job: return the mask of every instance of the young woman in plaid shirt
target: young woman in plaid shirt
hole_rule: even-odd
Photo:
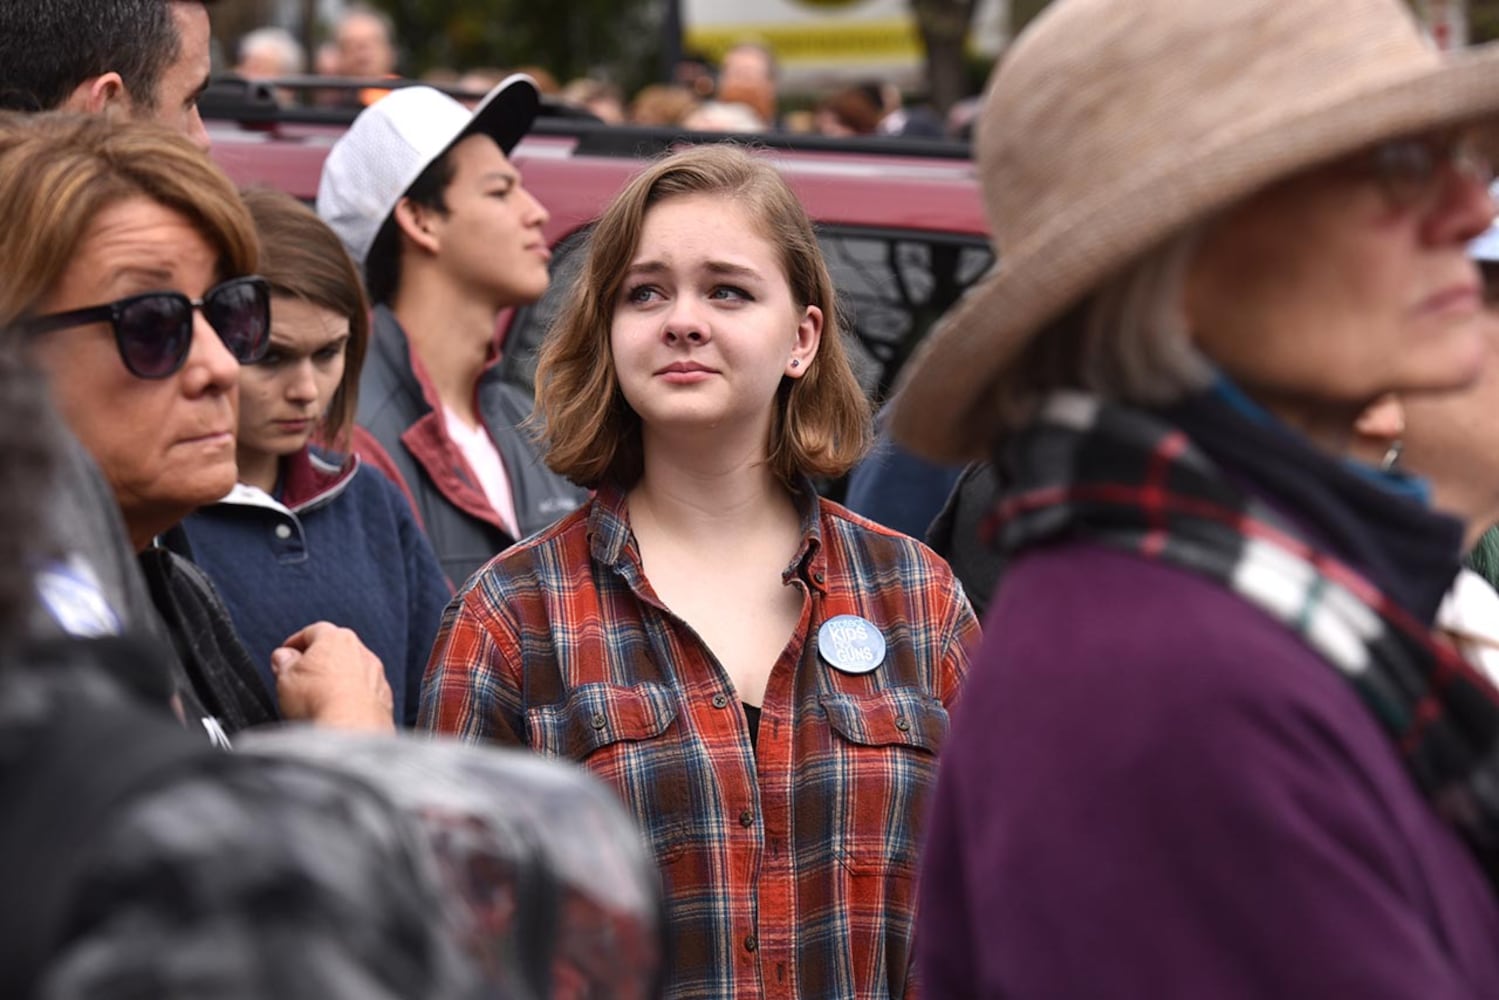
[[[686,150],[661,161],[628,185],[597,225],[578,287],[542,352],[536,405],[551,467],[597,493],[583,509],[498,557],[468,583],[445,617],[424,685],[420,724],[438,731],[520,745],[584,763],[631,806],[652,844],[666,885],[673,960],[669,997],[875,997],[915,995],[911,970],[915,856],[941,744],[978,626],[947,565],[922,545],[818,498],[810,477],[841,475],[867,446],[869,409],[844,353],[830,279],[805,213],[775,169],[740,150],[717,147]]]

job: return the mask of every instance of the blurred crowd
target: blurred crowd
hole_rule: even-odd
[[[782,132],[834,136],[887,136],[968,139],[977,105],[976,97],[961,101],[944,116],[921,102],[909,102],[898,86],[876,78],[844,85],[786,106],[776,56],[766,44],[747,39],[726,50],[717,65],[705,56],[687,55],[676,64],[670,82],[651,83],[628,95],[613,81],[585,76],[561,82],[546,66],[433,68],[420,75],[422,81],[474,101],[514,71],[530,75],[546,98],[590,114],[605,123],[744,133]],[[347,7],[330,28],[330,37],[311,56],[291,32],[275,26],[248,31],[239,41],[233,72],[249,80],[282,80],[310,75],[369,81],[398,76],[401,47],[389,16],[373,8],[357,4]],[[376,85],[336,91],[309,86],[279,90],[281,102],[365,106],[386,91]]]

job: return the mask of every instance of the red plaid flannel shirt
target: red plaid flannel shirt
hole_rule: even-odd
[[[755,746],[726,672],[694,632],[661,604],[645,578],[620,491],[605,488],[594,500],[547,530],[500,555],[471,580],[448,610],[428,667],[419,724],[431,730],[529,747],[547,756],[576,759],[613,787],[638,818],[661,868],[668,901],[672,997],[868,998],[916,995],[912,970],[915,864],[938,755],[979,626],[948,565],[922,545],[802,491],[803,544],[782,578],[804,594],[801,619],[770,675]],[[841,613],[862,616],[882,631],[887,657],[871,674],[851,675],[832,669],[817,653],[821,623]]]

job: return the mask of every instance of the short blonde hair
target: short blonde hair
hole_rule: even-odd
[[[623,397],[610,350],[610,330],[620,288],[639,243],[647,211],[667,198],[711,194],[740,206],[759,224],[760,234],[777,250],[796,305],[819,307],[825,320],[820,348],[800,379],[782,378],[769,446],[769,463],[778,477],[790,487],[802,476],[836,477],[845,473],[868,449],[871,421],[869,404],[850,366],[832,282],[809,218],[787,183],[771,165],[728,143],[689,148],[659,160],[627,185],[594,227],[577,284],[542,346],[537,369],[535,422],[551,469],[588,489],[607,481],[628,489],[639,480],[643,463],[640,420]]]
[[[182,214],[217,252],[220,278],[254,274],[258,263],[258,244],[254,224],[231,181],[184,136],[157,124],[117,120],[101,115],[0,113],[0,238],[0,328],[31,316],[67,271],[99,213],[116,204],[141,196]]]
[[[1002,402],[997,436],[1001,438],[1029,422],[1043,396],[1059,388],[1085,389],[1104,400],[1144,406],[1167,406],[1211,385],[1215,367],[1193,342],[1184,305],[1185,276],[1207,224],[1199,224],[1174,236],[1131,262],[1033,338],[1014,365],[1008,367],[992,390]]]

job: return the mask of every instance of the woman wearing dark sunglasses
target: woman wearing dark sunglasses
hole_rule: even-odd
[[[240,635],[269,680],[269,658],[287,634],[311,617],[335,621],[354,630],[385,665],[399,724],[415,723],[420,683],[451,587],[403,494],[380,473],[343,454],[310,445],[314,437],[345,452],[354,420],[361,367],[370,335],[369,311],[360,276],[335,232],[293,197],[264,188],[242,193],[260,236],[260,271],[271,291],[270,348],[239,370],[238,484],[218,503],[201,509],[184,522],[193,560],[208,573],[223,596]]]
[[[320,621],[287,636],[275,655],[277,705],[200,570],[169,550],[179,522],[195,508],[225,496],[236,481],[236,406],[240,364],[257,360],[267,348],[270,326],[268,286],[254,274],[258,251],[253,222],[230,182],[191,143],[159,127],[61,115],[0,116],[0,238],[0,327],[24,339],[66,422],[97,462],[114,492],[159,613],[172,633],[184,673],[180,679],[214,721],[205,724],[231,732],[283,716],[363,728],[390,728],[392,701],[379,661],[351,632]]]
[[[895,438],[929,460],[994,459],[1000,484],[988,527],[1006,563],[943,758],[923,858],[916,938],[926,997],[1470,1000],[1499,997],[1499,693],[1432,631],[1438,607],[1458,568],[1463,525],[1432,508],[1412,481],[1345,458],[1357,414],[1385,393],[1440,394],[1470,386],[1490,364],[1478,271],[1465,250],[1493,216],[1485,158],[1499,120],[1499,48],[1439,54],[1399,0],[1055,0],[1009,47],[989,86],[976,133],[976,165],[1002,263],[945,320],[904,375],[890,423]]]

